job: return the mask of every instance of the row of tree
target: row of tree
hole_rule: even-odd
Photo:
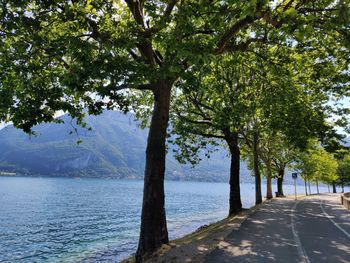
[[[332,185],[332,189],[333,193],[336,193],[336,185],[341,186],[343,193],[344,191],[344,186],[350,185],[350,152],[348,148],[342,147],[343,149],[338,150],[335,152],[328,152],[319,144],[314,141],[310,141],[307,151],[299,153],[297,156],[296,163],[295,167],[301,170],[301,175],[305,182],[305,190],[306,194],[311,194],[310,183],[311,182],[315,183],[317,188],[317,193],[319,193],[319,182],[321,182],[328,185]],[[307,183],[309,183],[309,188],[307,188]]]
[[[198,150],[209,147],[213,150],[221,143],[225,143],[231,154],[230,189],[230,215],[241,210],[239,182],[239,162],[242,148],[251,161],[256,181],[256,203],[261,202],[260,174],[263,167],[269,184],[276,168],[282,179],[284,169],[289,162],[290,149],[305,149],[310,138],[317,138],[324,144],[334,138],[333,126],[326,122],[328,117],[337,114],[344,117],[344,111],[338,111],[327,103],[330,97],[336,99],[349,94],[349,1],[274,0],[226,1],[200,0],[193,1],[171,0],[102,0],[42,1],[24,0],[18,1],[2,0],[0,11],[0,121],[11,122],[18,128],[30,133],[33,126],[42,122],[59,122],[55,115],[58,110],[66,112],[83,124],[84,114],[99,114],[105,109],[133,110],[149,125],[140,236],[136,259],[140,262],[169,240],[164,205],[164,177],[167,138],[177,144],[179,160],[199,161]],[[271,186],[266,197],[272,197]],[[336,124],[345,124],[343,117]],[[307,171],[305,177],[312,173]]]

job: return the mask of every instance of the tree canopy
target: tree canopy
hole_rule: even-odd
[[[295,118],[286,118],[295,126],[302,117],[306,123],[315,119],[316,123],[285,133],[295,141],[305,138],[304,134],[321,127],[323,108],[312,101],[323,101],[325,92],[335,93],[339,96],[348,94],[349,20],[349,0],[336,1],[332,0],[312,1],[303,0],[279,1],[256,0],[246,1],[220,1],[202,0],[198,1],[158,0],[146,1],[142,0],[108,1],[73,0],[39,1],[28,0],[16,1],[3,0],[0,9],[0,121],[11,122],[18,128],[30,133],[33,126],[42,122],[60,122],[56,117],[57,110],[68,113],[82,123],[85,114],[100,114],[104,108],[129,110],[131,101],[129,95],[129,89],[152,91],[152,109],[146,157],[144,200],[142,212],[140,241],[137,256],[138,262],[168,241],[164,204],[165,141],[170,109],[171,92],[176,93],[174,86],[185,92],[185,81],[193,77],[193,73],[202,67],[212,68],[212,62],[229,54],[255,53],[273,64],[289,59],[290,70],[285,68],[278,75],[287,74],[294,84],[287,89],[288,80],[281,87],[279,95],[286,99],[291,95],[295,102],[288,100],[290,106],[286,108],[264,95],[264,108],[258,111],[269,114],[272,126],[283,130],[285,122],[281,122],[286,110],[295,112]],[[285,78],[278,78],[276,72],[266,79],[272,80],[263,94],[273,94]],[[218,88],[214,94],[207,90],[204,96],[210,98],[214,107],[220,106]],[[225,122],[221,113],[215,117],[221,124]],[[236,121],[234,115],[226,122]],[[190,89],[200,95],[202,91]],[[310,111],[302,111],[306,107],[311,107]],[[251,89],[262,89],[262,85]],[[314,69],[304,71],[305,67]],[[244,64],[244,57],[239,63]]]

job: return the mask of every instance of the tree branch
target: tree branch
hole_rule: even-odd
[[[182,113],[176,112],[177,116],[181,119],[185,120],[187,122],[194,124],[204,125],[213,126],[213,123],[209,120],[193,120],[186,117],[182,115],[180,114]]]
[[[175,6],[178,1],[179,0],[170,0],[164,12],[163,17],[164,18],[166,19],[169,18]]]
[[[182,37],[183,39],[187,38],[191,36],[200,35],[198,34],[206,35],[210,35],[214,33],[214,31],[212,30],[197,30],[197,31],[190,33],[184,34]]]
[[[242,136],[247,146],[250,148],[252,147],[252,140],[249,139],[247,135],[247,134],[242,131],[240,133]]]
[[[234,24],[231,28],[229,28],[220,40],[217,45],[216,53],[219,54],[220,54],[224,53],[227,46],[230,40],[238,33],[240,29],[245,27],[251,23],[258,19],[258,17],[256,16],[248,16]]]
[[[262,43],[266,43],[267,41],[267,37],[265,36],[262,38],[251,38],[246,41],[239,44],[233,45],[227,45],[226,50],[227,51],[235,52],[240,51],[245,51],[249,48],[250,44],[255,42],[255,43],[259,42]]]
[[[318,8],[301,8],[297,11],[299,11],[299,13],[307,13],[312,12],[316,13],[331,12],[337,11],[339,9],[333,8],[324,8],[326,9]]]
[[[111,84],[109,85],[105,86],[108,87],[109,87],[114,91],[118,91],[126,89],[130,89],[145,90],[152,90],[152,85],[150,84],[142,84],[134,86],[126,84],[123,84],[115,87],[111,87],[114,86]]]
[[[224,136],[220,135],[213,134],[207,133],[203,133],[196,131],[191,131],[191,133],[207,138],[213,138],[224,139]]]
[[[130,50],[129,53],[131,56],[135,61],[139,61],[140,59],[140,57],[132,50]]]
[[[158,65],[161,66],[163,62],[163,57],[159,51],[158,50],[154,50],[154,57]]]
[[[179,0],[170,0],[164,12],[161,16],[161,19],[166,20],[164,21],[168,20],[174,8],[178,1]],[[147,37],[151,37],[152,35],[153,34],[158,32],[164,27],[157,25],[155,25],[155,26],[147,28],[145,28],[145,36]]]
[[[291,0],[284,6],[283,11],[283,12],[289,9],[292,5],[295,0]]]
[[[136,0],[125,0],[136,22],[140,25],[145,29],[146,27],[144,21],[143,13],[142,11],[142,7],[140,1]]]
[[[141,40],[137,46],[146,63],[154,67],[155,67],[157,63],[156,59],[154,55],[154,51],[152,46],[152,42],[150,40],[151,34],[148,33],[149,29],[147,29],[144,20],[143,9],[141,1],[137,0],[125,0],[129,8],[129,9],[133,16],[137,24],[139,24],[143,29],[139,36],[141,37],[140,40]]]

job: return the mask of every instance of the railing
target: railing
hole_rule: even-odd
[[[345,193],[341,195],[341,202],[343,206],[349,210],[350,210],[350,191],[349,193]]]

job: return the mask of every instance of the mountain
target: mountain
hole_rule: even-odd
[[[2,165],[14,167],[15,171],[19,171],[29,174],[35,174],[53,176],[59,175],[66,176],[76,176],[80,175],[99,176],[106,174],[112,174],[116,176],[135,173],[142,170],[142,156],[141,151],[144,151],[146,131],[137,128],[131,115],[125,116],[116,112],[105,112],[101,117],[87,117],[86,121],[92,129],[92,131],[78,127],[70,120],[68,116],[63,116],[64,124],[45,124],[35,127],[34,131],[39,135],[30,137],[12,126],[6,127],[0,131],[0,143],[1,147],[0,162]],[[76,143],[78,139],[82,140],[81,145]],[[70,134],[71,130],[75,132]]]
[[[48,123],[36,126],[34,130],[37,136],[29,136],[12,126],[8,126],[0,130],[0,173],[11,172],[22,175],[63,176],[67,177],[74,176],[127,178],[140,180],[143,176],[148,129],[140,129],[137,122],[132,114],[124,114],[114,111],[105,111],[101,116],[88,116],[85,121],[92,131],[77,126],[68,116],[62,116],[63,124]],[[222,149],[213,154],[210,159],[205,159],[195,168],[185,165],[181,165],[175,160],[170,151],[167,157],[167,164],[166,177],[173,180],[228,181],[229,165],[229,160],[226,149]],[[242,169],[242,181],[251,181],[251,177],[243,162]],[[79,139],[82,143],[76,144]]]

